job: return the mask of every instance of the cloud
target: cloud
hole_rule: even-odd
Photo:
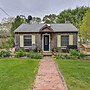
[[[90,5],[90,0],[67,0],[69,1],[65,0],[0,0],[0,7],[4,9],[10,16],[14,16],[22,14],[27,16],[27,15],[31,14],[33,16],[38,16],[42,17],[46,15],[47,14],[53,13],[57,14],[61,12],[62,10],[70,8],[75,8],[77,6],[88,5],[86,6]],[[7,15],[1,11],[0,12],[1,13],[0,17],[5,17],[3,16],[7,17]]]

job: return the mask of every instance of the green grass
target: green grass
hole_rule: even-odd
[[[87,61],[81,60],[82,61],[70,60],[57,60],[56,63],[57,63],[60,70],[62,74],[63,75],[66,82],[69,90],[90,90],[90,61],[85,60]]]
[[[32,88],[33,81],[34,81],[36,73],[37,73],[38,68],[39,60],[22,59],[12,58],[14,59],[10,58],[2,58],[4,59],[0,59],[0,90],[29,90],[27,89]]]

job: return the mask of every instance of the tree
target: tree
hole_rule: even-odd
[[[6,38],[8,35],[8,31],[2,30],[0,30],[0,38]]]
[[[51,15],[45,15],[45,17],[43,17],[44,24],[45,23],[56,23],[56,21],[57,15],[53,14],[49,14]]]
[[[90,8],[86,13],[84,17],[83,18],[82,23],[80,27],[80,34],[82,38],[86,40],[89,39],[90,39]]]
[[[37,17],[33,17],[31,21],[31,23],[40,23],[41,22],[41,18]]]
[[[79,29],[80,29],[80,26],[83,19],[83,17],[89,8],[90,7],[86,7],[82,6],[83,7],[77,7],[74,9],[68,9],[61,12],[57,17],[57,18],[56,22],[59,23],[65,23],[65,18],[69,17],[70,22],[74,25]]]
[[[24,19],[22,18],[19,17],[21,16],[17,16],[14,21],[13,23],[12,21],[11,33],[11,34],[14,38],[14,30],[19,27],[23,22],[24,24]]]
[[[12,37],[10,37],[6,39],[6,44],[8,48],[12,48],[14,45],[14,38]]]
[[[67,17],[71,18],[72,14],[71,16],[71,9],[67,9],[69,10],[65,10],[60,13],[57,17],[57,18],[56,22],[59,23],[65,23],[65,20]]]
[[[1,22],[0,29],[1,31],[6,32],[10,32],[10,31],[12,24],[12,23],[14,19],[13,17],[8,17],[10,18],[3,18]]]

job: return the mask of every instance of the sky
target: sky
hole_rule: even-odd
[[[24,15],[26,16],[31,15],[33,17],[41,17],[41,18],[45,16],[46,15],[53,14],[51,13],[56,14],[58,14],[65,9],[73,9],[77,7],[78,6],[90,6],[90,0],[0,0],[0,8],[1,8],[9,14],[9,16],[7,15],[0,9],[0,22],[5,16],[6,18],[10,16],[10,17],[14,17],[18,15]]]

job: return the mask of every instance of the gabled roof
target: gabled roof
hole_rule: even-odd
[[[47,27],[50,27],[53,31],[54,32],[78,32],[77,28],[73,25],[69,23],[70,24],[48,24],[50,25],[47,24]],[[15,33],[20,32],[40,32],[40,31],[46,24],[23,24],[19,26],[15,31]]]
[[[43,26],[39,31],[40,32],[48,32],[46,31],[50,32],[53,32],[53,30],[50,25],[47,24]]]

